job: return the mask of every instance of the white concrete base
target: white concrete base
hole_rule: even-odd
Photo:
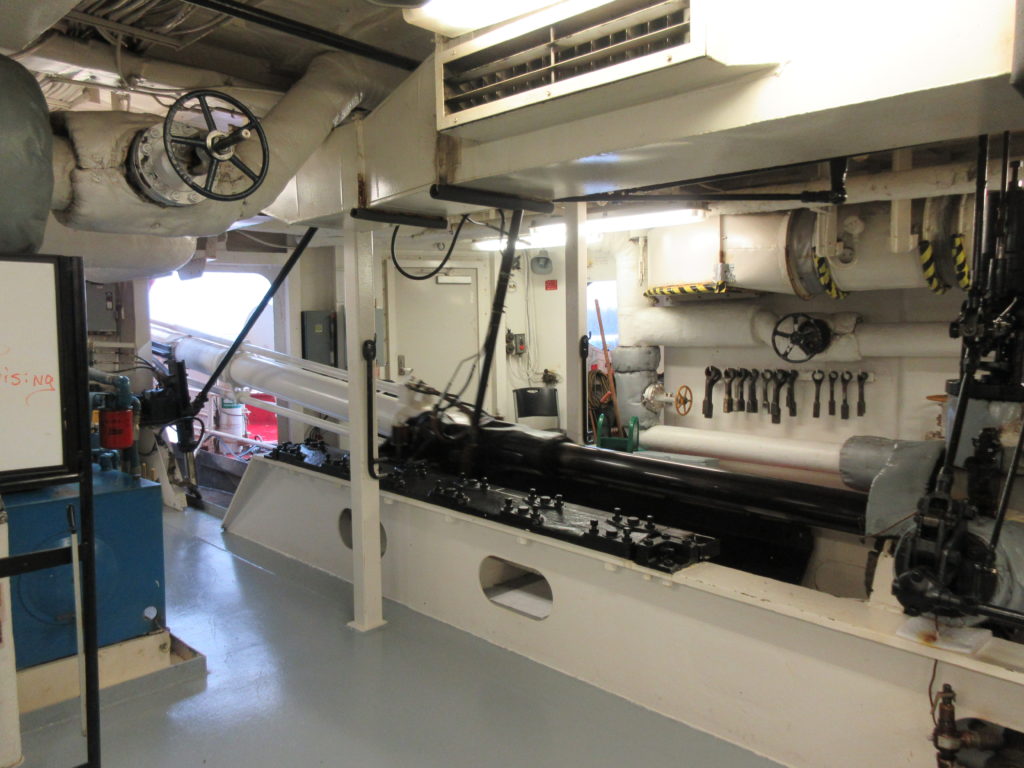
[[[101,648],[99,652],[100,689],[106,689],[171,667],[176,662],[172,652],[173,638],[169,631],[163,630],[156,633]],[[18,700],[21,713],[26,714],[78,697],[79,693],[78,657],[69,657],[21,670],[17,674]]]
[[[927,691],[933,664],[937,664],[936,686],[949,682],[958,692],[958,714],[1024,728],[1024,646],[993,639],[973,655],[962,655],[896,636],[905,618],[892,604],[834,597],[704,562],[669,577],[616,558],[390,494],[383,494],[381,518],[388,542],[383,561],[384,594],[395,601],[675,719],[795,768],[935,765]],[[338,518],[349,499],[348,482],[263,459],[253,459],[223,524],[227,531],[345,579],[350,579],[352,556],[339,537]],[[480,565],[487,556],[497,556],[540,573],[549,581],[554,599],[550,616],[539,621],[490,603],[480,587]]]

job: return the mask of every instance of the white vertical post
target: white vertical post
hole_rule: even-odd
[[[18,700],[10,596],[10,579],[0,579],[0,768],[17,765],[22,759]],[[8,555],[8,535],[7,514],[0,498],[0,560]]]
[[[368,455],[366,403],[375,393],[367,389],[363,351],[364,340],[373,339],[375,331],[375,294],[373,282],[373,262],[372,233],[359,231],[357,221],[347,217],[343,244],[346,347],[349,375],[348,392],[349,408],[353,565],[354,619],[349,625],[360,631],[368,631],[384,624],[382,590],[379,483],[369,473],[372,457]]]
[[[583,227],[586,221],[586,203],[571,203],[566,205],[565,287],[566,395],[566,426],[568,438],[582,444],[586,429],[583,404],[581,400],[584,384],[579,351],[581,337],[587,333],[586,314],[586,294],[588,262],[586,240]]]

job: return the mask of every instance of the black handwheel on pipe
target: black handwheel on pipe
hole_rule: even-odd
[[[233,97],[218,91],[204,89],[188,92],[176,100],[165,117],[163,134],[164,148],[174,171],[187,186],[207,198],[219,201],[243,200],[257,190],[265,180],[269,167],[269,147],[265,133],[259,120],[248,107]],[[228,193],[217,191],[218,173],[225,164],[235,166],[251,183],[239,191]],[[210,104],[210,100],[223,101],[246,120],[241,126],[230,127],[225,132],[218,128]],[[198,134],[174,134],[174,127],[184,125],[174,120],[180,112],[198,111],[203,116],[204,128],[198,129]],[[255,170],[235,154],[236,145],[256,137],[261,147],[260,165]],[[186,157],[192,158],[193,164],[191,168]],[[192,149],[184,154],[181,149]]]
[[[788,362],[798,363],[807,362],[830,347],[833,335],[832,329],[827,322],[803,313],[791,313],[779,319],[772,331],[772,346],[777,355]]]

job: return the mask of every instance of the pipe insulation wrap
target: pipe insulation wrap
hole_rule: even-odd
[[[650,307],[636,311],[630,318],[630,338],[635,345],[660,345],[673,347],[720,348],[748,348],[770,343],[771,331],[777,319],[773,313],[759,308],[757,304],[749,302],[734,302],[727,305],[706,304],[672,307]]]
[[[29,254],[37,252],[42,244],[53,188],[52,162],[53,140],[46,101],[37,82],[27,69],[11,59],[0,55],[0,177],[3,181],[0,188],[0,252],[11,254]]]
[[[771,312],[759,309],[755,303],[732,302],[724,305],[699,305],[651,307],[637,311],[629,319],[629,334],[636,344],[661,345],[669,347],[702,348],[752,348],[771,345],[771,336],[777,317]],[[827,319],[838,333],[829,349],[815,358],[822,362],[854,362],[866,358],[910,357],[914,358],[959,357],[960,343],[949,337],[949,325],[941,322],[919,323],[859,323],[852,332],[844,332],[849,325],[849,312],[830,315],[815,315]]]
[[[151,235],[117,235],[108,233],[73,230],[63,226],[51,215],[47,224],[41,250],[46,253],[82,257],[87,281],[106,283],[148,278],[170,273],[185,265],[194,256],[196,249],[196,237],[162,237]],[[144,254],[144,260],[140,260],[140,254]]]
[[[838,474],[840,470],[840,457],[842,446],[838,444],[699,429],[659,425],[642,432],[640,436],[640,447],[651,450],[712,457],[721,459]]]
[[[59,220],[68,227],[102,232],[172,236],[211,236],[223,233],[235,221],[255,216],[273,202],[306,160],[371,89],[377,99],[373,66],[363,63],[353,66],[351,54],[332,52],[314,58],[304,75],[283,97],[262,121],[270,149],[268,174],[262,186],[244,200],[227,202],[208,200],[186,207],[162,207],[145,198],[130,185],[125,175],[125,165],[131,139],[138,132],[162,121],[159,116],[112,112],[80,112],[60,113],[60,118],[76,153],[77,167],[70,173],[73,196],[70,206],[56,214]],[[259,142],[247,141],[237,146],[238,157],[252,167],[259,167]]]
[[[272,359],[249,352],[239,351],[225,369],[220,381],[236,388],[249,388],[281,397],[294,405],[299,405],[335,418],[348,420],[349,405],[347,382],[303,368],[303,361],[298,359],[287,360],[282,356]],[[216,369],[224,352],[224,347],[197,338],[185,337],[173,344],[176,359],[183,361],[189,370],[209,375]],[[407,399],[378,394],[376,401],[379,434],[389,435],[393,425],[400,424],[420,411]]]

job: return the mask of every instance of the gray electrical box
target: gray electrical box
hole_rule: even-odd
[[[311,361],[333,366],[337,364],[336,355],[336,329],[337,317],[334,312],[318,311],[301,311],[301,325],[302,357]]]
[[[86,283],[87,331],[91,333],[117,334],[117,323],[118,304],[116,288],[113,284]]]

